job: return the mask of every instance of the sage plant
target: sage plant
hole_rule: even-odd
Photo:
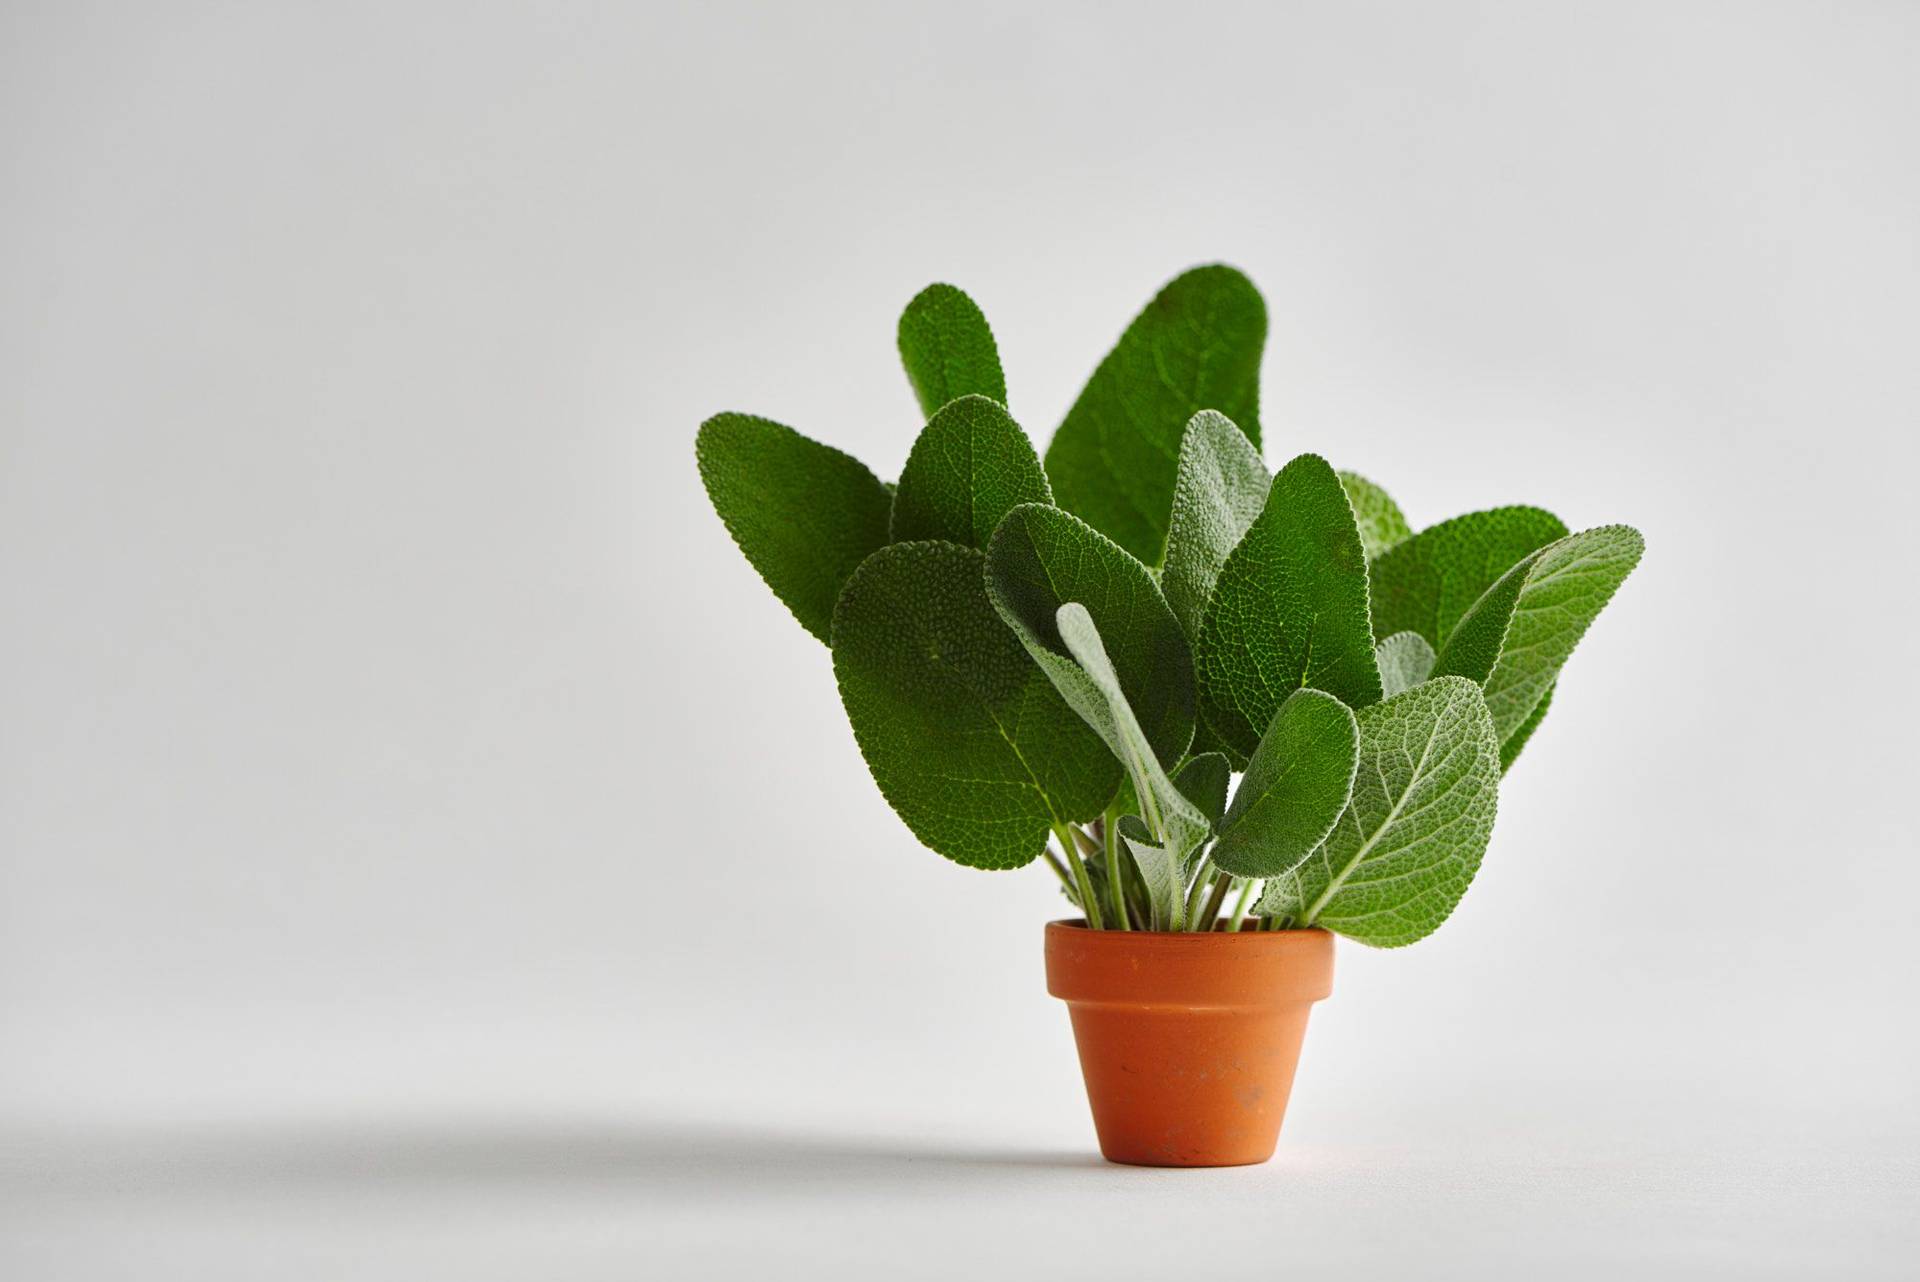
[[[1150,302],[1095,371],[1041,458],[1011,413],[996,344],[981,310],[958,288],[933,284],[906,306],[897,344],[926,423],[892,486],[849,455],[764,418],[724,412],[701,425],[696,456],[710,498],[743,553],[804,627],[829,646],[844,709],[879,790],[922,844],[960,865],[999,871],[1045,860],[1091,928],[1162,930],[1323,928],[1384,948],[1418,941],[1445,921],[1475,876],[1491,836],[1500,780],[1542,721],[1569,654],[1642,555],[1641,535],[1619,524],[1573,532],[1544,509],[1519,505],[1466,514],[1416,532],[1380,486],[1305,453],[1271,473],[1262,458],[1258,400],[1266,307],[1246,276],[1218,264],[1183,273]]]

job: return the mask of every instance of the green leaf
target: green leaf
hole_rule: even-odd
[[[1293,916],[1295,925],[1320,925],[1367,945],[1391,947],[1412,943],[1431,933],[1450,915],[1476,874],[1494,825],[1499,773],[1498,742],[1480,688],[1462,676],[1441,676],[1358,713],[1360,759],[1351,803],[1324,843],[1294,873],[1271,884],[1261,903],[1262,913]]]
[[[1207,820],[1211,831],[1217,832],[1226,810],[1233,769],[1227,757],[1217,752],[1203,752],[1191,756],[1172,775],[1173,784]],[[1142,809],[1130,777],[1123,780],[1110,809],[1120,815],[1139,814]]]
[[[1005,406],[1007,391],[995,341],[982,311],[966,293],[951,285],[938,283],[929,286],[912,299],[900,317],[897,340],[901,357],[923,413],[930,417],[952,400],[968,395],[983,395]]]
[[[1228,761],[1231,770],[1238,771],[1245,769],[1248,754],[1229,743],[1211,726],[1202,710],[1196,719],[1195,734],[1189,750],[1192,755],[1212,754],[1221,756]]]
[[[1166,539],[1179,445],[1185,425],[1200,409],[1216,409],[1239,425],[1254,445],[1259,445],[1258,379],[1267,325],[1265,305],[1250,280],[1229,266],[1198,267],[1169,282],[1136,318],[1092,376],[1051,442],[1044,462],[1059,502],[1150,566],[1159,566]]]
[[[833,616],[833,661],[841,697],[863,756],[886,799],[923,843],[954,862],[989,869],[1020,867],[1035,858],[1055,823],[1088,819],[1101,812],[1117,785],[1120,768],[1102,742],[1067,704],[996,614],[984,591],[982,553],[947,543],[917,542],[892,545],[870,556],[850,579]]]
[[[1207,752],[1191,756],[1173,775],[1174,786],[1207,818],[1211,830],[1218,830],[1226,811],[1232,772],[1231,765],[1225,756],[1216,752]]]
[[[1137,815],[1125,815],[1119,822],[1118,831],[1123,844],[1132,858],[1146,890],[1150,912],[1149,929],[1164,931],[1178,931],[1185,928],[1185,903],[1182,891],[1182,874],[1187,861],[1168,843],[1153,837],[1143,819]]]
[[[1550,513],[1535,507],[1513,506],[1462,515],[1429,528],[1393,547],[1370,566],[1372,621],[1377,638],[1403,631],[1416,631],[1439,653],[1459,619],[1499,577],[1529,553],[1567,534],[1565,525]]]
[[[1230,873],[1255,878],[1278,876],[1295,868],[1325,840],[1347,805],[1352,792],[1358,757],[1359,731],[1355,714],[1338,700],[1318,690],[1298,690],[1283,703],[1252,756],[1210,856],[1215,863]]]
[[[1587,530],[1562,538],[1522,560],[1491,586],[1466,614],[1440,652],[1435,671],[1463,676],[1481,682],[1501,743],[1520,735],[1583,634],[1637,563],[1644,550],[1644,538],[1631,527],[1616,525]]]
[[[721,413],[703,422],[696,440],[697,466],[712,504],[745,556],[802,625],[822,641],[829,640],[833,606],[844,583],[867,555],[888,542],[889,493],[860,461],[769,420],[739,413]]]
[[[1161,586],[1168,602],[1191,640],[1197,643],[1206,605],[1225,560],[1261,513],[1272,480],[1256,449],[1232,421],[1215,411],[1203,410],[1189,421],[1180,443]]]
[[[1057,626],[1058,610],[1068,602],[1080,602],[1098,628],[1126,696],[1160,762],[1180,762],[1191,741],[1195,716],[1195,692],[1191,652],[1178,624],[1146,567],[1073,515],[1047,505],[1026,504],[1011,510],[994,534],[987,551],[988,593],[996,608],[1036,659],[1068,652]]]
[[[1055,626],[1069,653],[1062,655],[1043,649],[1032,651],[1069,705],[1081,714],[1126,766],[1142,813],[1124,818],[1119,830],[1137,864],[1148,889],[1155,929],[1181,929],[1184,917],[1182,874],[1191,856],[1212,830],[1206,817],[1172,782],[1150,745],[1127,698],[1092,616],[1077,602],[1059,608]]]
[[[1557,683],[1549,686],[1526,721],[1501,744],[1501,767],[1503,775],[1509,770],[1522,749],[1530,739],[1549,709]]]
[[[1338,475],[1353,508],[1368,559],[1376,558],[1411,535],[1411,530],[1397,503],[1378,486],[1356,473],[1341,471]]]
[[[1396,633],[1384,639],[1376,648],[1376,657],[1382,679],[1383,697],[1390,698],[1425,681],[1432,674],[1436,660],[1435,651],[1420,634],[1411,631]]]
[[[946,403],[932,417],[913,446],[900,477],[892,505],[891,536],[895,542],[938,539],[984,549],[1001,520],[1011,508],[1027,502],[1051,504],[1051,492],[1037,456],[1025,433],[1000,405],[984,396],[968,395]]]
[[[1275,477],[1262,512],[1223,566],[1203,622],[1197,664],[1206,722],[1229,745],[1244,756],[1252,752],[1282,703],[1294,690],[1310,687],[1326,691],[1351,707],[1365,707],[1381,698],[1381,682],[1368,615],[1367,565],[1353,514],[1336,474],[1323,458],[1307,453],[1287,464]]]

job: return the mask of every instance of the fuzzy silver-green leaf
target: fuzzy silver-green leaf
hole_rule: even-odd
[[[1510,770],[1521,751],[1530,740],[1549,710],[1557,683],[1547,688],[1526,721],[1501,743],[1501,766],[1503,774]]]
[[[1359,762],[1351,802],[1326,840],[1298,868],[1271,884],[1261,903],[1262,912],[1293,917],[1294,926],[1319,925],[1374,947],[1395,947],[1415,942],[1439,927],[1458,904],[1479,868],[1494,824],[1500,764],[1492,718],[1478,685],[1462,676],[1442,676],[1359,712]]]
[[[1390,698],[1427,680],[1434,670],[1437,655],[1421,634],[1409,631],[1396,633],[1382,640],[1376,648],[1376,657],[1382,678],[1383,697]]]
[[[1462,619],[1439,654],[1435,672],[1465,676],[1481,683],[1501,743],[1532,731],[1528,724],[1581,637],[1637,564],[1644,550],[1644,538],[1630,526],[1614,525],[1584,531],[1562,538],[1523,559],[1489,588]]]
[[[1181,439],[1161,586],[1170,606],[1191,640],[1197,641],[1205,610],[1222,566],[1264,508],[1271,478],[1255,447],[1232,421],[1216,411],[1204,410],[1190,420]]]
[[[1342,471],[1338,474],[1354,511],[1368,559],[1376,558],[1409,537],[1412,533],[1406,518],[1396,503],[1381,487],[1354,472]]]
[[[1139,829],[1120,828],[1149,888],[1155,929],[1181,929],[1185,903],[1180,890],[1181,873],[1212,830],[1209,820],[1174,783],[1153,750],[1127,698],[1093,618],[1081,604],[1071,601],[1057,611],[1056,628],[1069,654],[1064,656],[1042,649],[1034,655],[1071,707],[1080,713],[1125,765],[1139,806]]]

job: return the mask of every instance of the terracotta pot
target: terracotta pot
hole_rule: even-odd
[[[1324,930],[1169,933],[1089,930],[1080,921],[1055,921],[1046,926],[1047,989],[1067,1002],[1102,1153],[1111,1162],[1155,1166],[1226,1166],[1265,1162],[1276,1147],[1312,1003],[1330,995],[1334,938]]]

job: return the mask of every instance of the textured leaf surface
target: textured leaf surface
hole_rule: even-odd
[[[1169,843],[1153,837],[1141,816],[1128,814],[1120,820],[1118,829],[1123,845],[1132,858],[1147,892],[1150,914],[1149,929],[1178,931],[1184,928],[1185,907],[1181,881],[1183,869],[1188,861]]]
[[[1526,721],[1501,744],[1501,766],[1503,774],[1510,769],[1520,752],[1531,738],[1549,709],[1557,683],[1549,686]]]
[[[1207,818],[1176,785],[1156,757],[1127,698],[1092,616],[1077,601],[1060,607],[1055,624],[1068,652],[1064,657],[1044,650],[1035,654],[1070,706],[1080,713],[1125,765],[1140,812],[1119,829],[1146,883],[1156,929],[1180,929],[1184,908],[1180,874],[1212,828]]]
[[[1323,458],[1304,454],[1286,465],[1275,477],[1262,512],[1223,566],[1203,623],[1197,668],[1208,725],[1240,754],[1251,754],[1281,704],[1296,690],[1309,687],[1325,691],[1351,707],[1364,707],[1380,699],[1381,687],[1368,611],[1368,569],[1354,518],[1338,477]]]
[[[1456,623],[1490,586],[1526,555],[1568,533],[1557,517],[1537,507],[1512,506],[1460,516],[1423,530],[1382,555],[1370,568],[1374,635],[1382,638],[1404,630],[1418,632],[1439,653]]]
[[[982,395],[967,395],[943,405],[933,416],[915,442],[902,471],[893,500],[890,535],[895,542],[938,539],[984,549],[1006,512],[1023,503],[1051,504],[1051,492],[1037,456],[1027,436],[1002,406]]]
[[[1256,749],[1221,826],[1221,834],[1210,855],[1219,867],[1241,876],[1262,878],[1280,875],[1298,866],[1327,836],[1349,802],[1358,758],[1359,729],[1354,713],[1334,697],[1316,690],[1299,690],[1282,705]]]
[[[1186,423],[1201,409],[1216,409],[1238,424],[1255,446],[1259,445],[1258,380],[1267,324],[1264,302],[1250,281],[1233,268],[1216,265],[1193,269],[1168,283],[1136,319],[1096,370],[1049,445],[1045,461],[1058,501],[1149,565],[1159,565],[1165,543],[1179,446]]]
[[[1204,753],[1220,755],[1229,762],[1231,769],[1237,771],[1244,769],[1248,754],[1232,745],[1211,726],[1202,709],[1196,720],[1194,738],[1189,751],[1196,756]]]
[[[772,421],[745,414],[721,413],[704,422],[695,443],[698,467],[710,500],[744,555],[805,628],[823,641],[829,640],[834,605],[844,583],[868,554],[887,543],[890,497],[882,483],[858,460]]]
[[[1354,511],[1366,553],[1371,560],[1410,537],[1412,531],[1399,507],[1383,489],[1356,473],[1341,471],[1339,476]]]
[[[1487,590],[1457,626],[1436,662],[1437,673],[1462,675],[1482,683],[1496,731],[1503,743],[1521,734],[1585,631],[1638,562],[1645,548],[1641,535],[1631,527],[1615,525],[1583,531],[1559,540],[1524,559]]]
[[[1205,609],[1222,565],[1263,509],[1272,479],[1254,446],[1229,418],[1208,409],[1192,417],[1180,442],[1161,589],[1190,639],[1197,642]]]
[[[1191,653],[1181,629],[1146,568],[1091,527],[1060,509],[1031,503],[1012,510],[995,533],[988,547],[988,594],[1001,615],[1036,657],[1069,653],[1057,627],[1058,610],[1069,602],[1078,602],[1091,617],[1118,676],[1120,686],[1161,763],[1178,763],[1190,745],[1195,719],[1195,689]]]
[[[929,286],[908,303],[899,321],[897,341],[900,355],[923,414],[930,417],[952,400],[978,393],[1005,406],[1007,391],[996,344],[983,313],[969,296],[953,285],[938,283]]]
[[[1174,785],[1207,820],[1211,830],[1217,831],[1226,811],[1233,769],[1227,758],[1217,751],[1194,754],[1171,775]],[[1142,810],[1130,776],[1123,781],[1111,807],[1120,815],[1139,814]]]
[[[1383,697],[1390,698],[1427,680],[1434,670],[1436,656],[1434,650],[1420,634],[1413,632],[1400,632],[1385,638],[1376,649],[1376,657],[1382,678]]]
[[[1293,915],[1296,925],[1318,924],[1366,944],[1388,948],[1418,941],[1442,924],[1464,894],[1479,867],[1493,827],[1500,762],[1491,717],[1478,686],[1466,678],[1442,676],[1358,713],[1360,759],[1351,802],[1325,842],[1290,876],[1273,883],[1261,903],[1263,913]]]
[[[884,796],[921,842],[955,862],[982,868],[1014,868],[1036,857],[1055,821],[1086,820],[1100,812],[1118,783],[1119,767],[1101,740],[1067,704],[994,611],[985,594],[981,552],[935,541],[891,545],[868,558],[849,581],[833,618],[833,658],[841,697],[863,755]]]
[[[1207,819],[1211,828],[1217,830],[1225,816],[1232,773],[1231,765],[1225,756],[1215,751],[1193,755],[1174,773],[1173,780],[1176,787]]]

